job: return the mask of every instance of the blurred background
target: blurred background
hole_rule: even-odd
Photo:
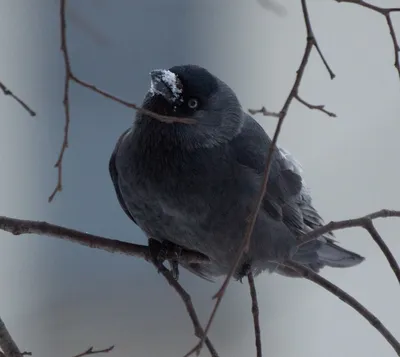
[[[117,202],[108,173],[108,161],[118,137],[132,122],[135,113],[72,83],[70,146],[64,158],[64,189],[50,205],[46,200],[55,186],[57,173],[53,166],[57,158],[63,135],[64,117],[62,103],[64,70],[60,49],[58,0],[14,1],[0,2],[0,80],[32,106],[38,115],[33,119],[10,98],[0,95],[1,116],[0,145],[0,214],[19,218],[43,220],[96,234],[139,243],[145,243],[143,234],[125,215]],[[258,108],[264,105],[272,111],[279,111],[292,85],[305,45],[305,32],[300,2],[233,0],[151,0],[141,1],[69,0],[68,5],[68,39],[73,70],[77,76],[138,105],[149,87],[149,70],[193,62],[207,68],[233,87],[245,108]],[[305,179],[312,189],[315,205],[328,222],[362,215],[381,208],[400,208],[400,170],[398,164],[399,142],[400,80],[393,66],[393,48],[384,18],[366,9],[329,0],[309,0],[309,10],[312,23],[321,48],[337,76],[332,82],[314,51],[300,88],[300,96],[314,104],[324,104],[339,117],[331,118],[293,102],[279,141],[303,163]],[[21,349],[43,357],[76,355],[91,346],[102,348],[116,344],[111,356],[182,356],[196,343],[191,323],[179,298],[152,266],[140,260],[95,250],[45,237],[31,236],[14,237],[1,232],[0,269],[0,314]],[[394,351],[372,327],[341,301],[309,282],[265,274],[256,279],[260,305],[264,356],[395,356]],[[336,233],[342,245],[367,257],[366,263],[349,270],[326,269],[322,274],[353,295],[380,317],[395,335],[400,336],[400,324],[397,312],[400,290],[382,254],[363,230],[353,229]],[[222,356],[255,355],[251,307],[247,284],[232,283],[219,311],[209,336]],[[182,272],[181,281],[192,296],[202,323],[206,321],[213,305],[211,297],[219,287]],[[395,255],[400,259],[400,220],[380,220],[376,225]],[[259,121],[272,136],[276,119],[258,116]],[[398,6],[397,1],[379,1],[380,6]],[[393,20],[400,37],[400,16]]]

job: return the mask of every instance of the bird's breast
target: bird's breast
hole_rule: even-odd
[[[190,249],[195,249],[206,254],[216,241],[238,237],[242,235],[245,219],[249,216],[253,193],[258,189],[250,184],[251,180],[248,172],[231,157],[229,152],[222,147],[214,150],[201,150],[187,151],[177,148],[160,145],[137,146],[134,151],[129,147],[129,154],[120,155],[119,172],[120,187],[129,210],[142,229],[149,235],[161,240],[166,239]],[[230,243],[226,247],[234,247]]]

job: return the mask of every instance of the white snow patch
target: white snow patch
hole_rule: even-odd
[[[153,70],[161,72],[161,78],[153,78],[151,82],[149,91],[152,95],[157,94],[163,94],[159,92],[155,86],[156,83],[162,82],[166,85],[168,86],[171,91],[172,96],[173,100],[177,101],[178,100],[182,100],[181,96],[182,92],[181,84],[178,77],[172,72],[168,70],[160,69],[157,70]]]
[[[292,170],[298,174],[302,173],[303,172],[303,168],[299,161],[288,151],[286,149],[277,146],[278,149],[282,155],[287,161],[289,163],[292,165]]]
[[[178,88],[178,84],[179,80],[176,75],[172,72],[168,70],[164,70],[163,72],[162,79],[170,88],[172,92],[173,96],[175,100],[179,99],[181,94],[182,94],[182,88]]]

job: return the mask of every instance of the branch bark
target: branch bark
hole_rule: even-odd
[[[12,98],[18,103],[32,116],[36,116],[36,112],[31,109],[23,100],[16,95],[9,89],[0,81],[0,90],[2,90],[4,95],[6,96],[10,96]]]
[[[255,335],[256,357],[262,357],[262,352],[261,331],[259,317],[259,306],[257,296],[256,285],[255,287],[254,277],[252,272],[248,272],[248,280],[250,292],[251,299],[252,303],[252,310],[251,308],[252,313]]]
[[[6,357],[21,357],[25,354],[22,353],[13,339],[6,326],[3,320],[0,317],[0,346],[5,356]]]
[[[23,220],[4,216],[0,216],[0,230],[6,231],[14,235],[31,234],[36,234],[56,238],[73,242],[91,248],[99,249],[107,251],[111,253],[118,253],[141,258],[149,262],[152,262],[148,246],[140,245],[118,240],[103,237],[75,230],[41,221]],[[200,253],[183,249],[178,261],[189,263],[205,263],[210,262],[208,258]],[[176,255],[170,256],[167,255],[166,259],[176,259]]]

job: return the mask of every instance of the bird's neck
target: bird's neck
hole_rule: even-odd
[[[150,149],[158,147],[158,149],[170,151],[177,150],[190,152],[200,150],[208,150],[220,145],[220,143],[214,141],[207,131],[202,131],[200,127],[194,125],[179,123],[168,123],[162,122],[144,115],[142,116],[138,116],[134,125],[135,131],[136,139],[142,146]]]
[[[173,124],[161,122],[155,119],[144,116],[137,119],[134,125],[134,134],[139,145],[144,148],[150,149],[154,148],[155,149],[168,150],[176,148],[183,149],[182,140],[182,126],[186,124],[174,123]]]

